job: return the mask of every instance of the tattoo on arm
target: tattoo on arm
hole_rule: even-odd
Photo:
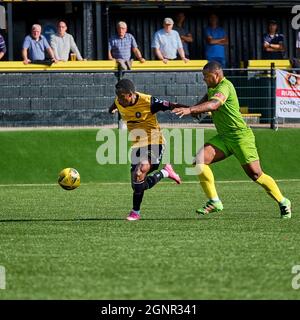
[[[222,104],[219,100],[215,99],[213,99],[208,101],[207,101],[203,103],[193,106],[190,108],[191,112],[191,114],[196,114],[208,112],[217,110]]]

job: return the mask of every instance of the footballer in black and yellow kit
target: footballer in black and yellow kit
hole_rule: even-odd
[[[164,168],[150,175],[148,174],[158,169],[160,164],[164,149],[164,140],[156,115],[157,111],[165,111],[170,110],[178,105],[167,101],[159,99],[147,94],[136,92],[133,82],[128,79],[122,79],[116,85],[116,97],[114,102],[109,109],[110,114],[118,110],[123,120],[127,125],[130,137],[132,141],[131,158],[131,180],[133,191],[133,207],[126,220],[136,220],[140,219],[140,208],[144,193],[144,191],[151,188],[163,178],[170,178],[180,185],[181,179],[175,172],[170,164],[166,164]]]

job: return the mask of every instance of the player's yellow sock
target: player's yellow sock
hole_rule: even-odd
[[[196,167],[197,172],[200,183],[208,199],[215,200],[219,200],[217,192],[215,187],[214,176],[212,171],[208,165],[202,164],[197,164]]]
[[[266,190],[269,195],[279,203],[283,201],[284,198],[277,184],[271,176],[265,174],[265,173],[261,173],[263,174],[255,181],[259,184]]]

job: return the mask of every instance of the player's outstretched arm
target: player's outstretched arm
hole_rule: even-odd
[[[210,100],[201,104],[195,105],[188,108],[176,108],[172,110],[172,113],[174,113],[180,117],[178,118],[180,118],[187,115],[192,115],[199,114],[207,112],[215,111],[216,110],[222,105],[221,101],[216,99],[211,99],[213,100]]]
[[[190,106],[181,104],[179,103],[175,103],[169,102],[170,106],[170,110],[172,110],[176,108],[190,108]]]
[[[172,110],[175,108],[189,108],[189,106],[181,104],[175,103],[165,100],[160,99],[152,96],[151,99],[151,110],[152,114],[154,114],[160,111],[165,111]]]
[[[114,102],[109,108],[108,111],[110,114],[113,114],[117,111],[117,107]]]

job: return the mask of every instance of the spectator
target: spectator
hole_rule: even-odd
[[[300,31],[297,32],[296,43],[296,57],[291,58],[291,64],[293,69],[292,69],[294,73],[300,74]],[[298,81],[298,78],[297,79]],[[300,89],[300,86],[299,87]]]
[[[297,33],[296,40],[296,58],[298,58],[299,60],[300,56],[300,29]]]
[[[57,24],[57,33],[52,35],[51,36],[50,44],[52,49],[53,49],[54,55],[57,60],[64,61],[68,61],[69,59],[70,52],[74,53],[76,55],[76,59],[81,61],[83,59],[74,40],[73,36],[66,32],[67,30],[67,26],[65,22],[60,20]]]
[[[23,59],[23,63],[26,64],[34,62],[41,62],[41,63],[46,61],[46,52],[48,53],[52,62],[58,62],[55,58],[54,54],[48,42],[45,37],[41,33],[41,25],[37,24],[34,24],[31,29],[31,35],[27,35],[24,40],[23,44],[22,55]]]
[[[0,33],[0,60],[2,59],[6,52],[6,47],[4,39],[2,35]]]
[[[189,60],[185,56],[182,43],[178,32],[173,29],[174,21],[170,18],[165,18],[163,24],[163,28],[157,31],[154,35],[152,43],[152,48],[154,48],[154,52],[157,58],[165,63],[169,60],[176,60],[178,51],[180,58],[186,62]]]
[[[278,26],[276,21],[274,20],[270,20],[268,26],[268,33],[264,34],[263,39],[263,58],[266,59],[283,59],[285,50],[284,45],[284,38],[283,34],[278,34],[277,31]]]
[[[218,16],[212,13],[209,17],[209,26],[205,29],[206,51],[206,59],[209,61],[216,61],[222,65],[222,69],[226,67],[225,49],[225,45],[228,45],[228,38],[223,28],[219,26]]]
[[[127,24],[121,20],[117,25],[117,35],[113,36],[109,39],[108,52],[108,60],[116,60],[121,70],[130,70],[132,62],[131,57],[131,50],[138,60],[142,63],[146,62],[138,48],[138,47],[135,39],[133,35],[127,32]]]
[[[191,33],[188,30],[185,25],[185,15],[183,12],[179,12],[176,16],[176,22],[173,29],[178,32],[182,42],[185,55],[186,58],[189,58],[190,54],[189,53],[189,43],[191,43],[193,42],[193,38]]]

